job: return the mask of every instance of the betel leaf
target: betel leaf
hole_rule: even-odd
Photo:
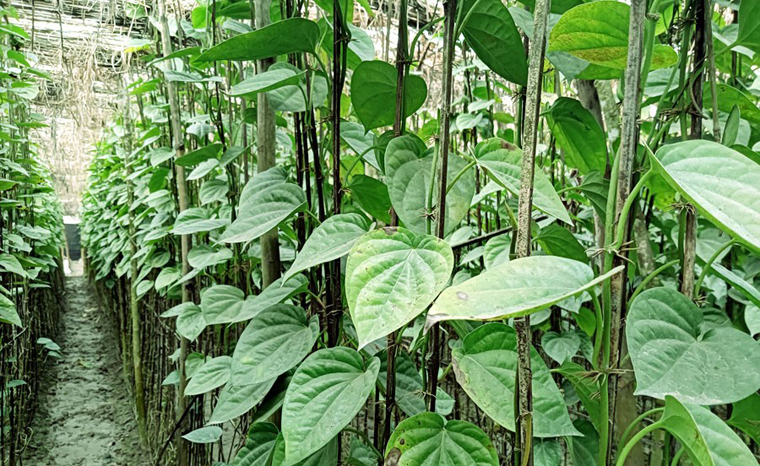
[[[276,22],[263,28],[235,36],[207,50],[197,58],[195,62],[204,62],[228,60],[239,61],[246,60],[250,61],[276,57],[282,55],[299,52],[315,53],[320,34],[319,27],[312,21],[301,18],[291,18]]]
[[[566,361],[570,361],[577,353],[580,348],[581,342],[579,334],[573,331],[563,331],[560,333],[552,331],[548,331],[541,337],[541,345],[548,356],[559,364],[563,364]]]
[[[494,72],[508,81],[523,86],[527,85],[527,61],[522,40],[508,9],[500,0],[465,0],[461,5],[458,15],[462,18],[462,22],[459,26],[468,44],[479,58]]]
[[[405,226],[416,233],[426,233],[429,219],[428,208],[432,211],[437,204],[440,180],[435,176],[432,201],[428,207],[430,183],[437,170],[433,165],[435,158],[431,151],[426,151],[423,143],[416,136],[406,135],[391,140],[387,147],[384,159],[385,173],[388,180],[388,190],[391,201],[397,214]],[[476,187],[474,170],[469,169],[456,180],[457,176],[467,165],[466,161],[454,154],[449,154],[447,186],[451,187],[446,196],[445,235],[456,228],[468,212]],[[431,221],[431,225],[436,223]]]
[[[243,415],[263,400],[276,381],[276,376],[271,379],[258,383],[240,386],[229,383],[221,390],[220,394],[208,423],[213,424],[222,423]]]
[[[192,207],[185,210],[178,215],[175,221],[172,231],[174,235],[187,235],[196,233],[207,232],[223,227],[229,223],[228,219],[216,218],[212,212],[208,209],[199,207]]]
[[[477,426],[468,422],[456,420],[448,421],[438,414],[426,412],[407,419],[398,424],[388,442],[386,453],[386,464],[396,464],[400,466],[426,465],[447,466],[498,466],[498,455],[488,436]]]
[[[294,70],[287,68],[279,68],[260,73],[248,78],[237,84],[232,86],[230,90],[230,95],[237,96],[244,96],[251,98],[262,92],[270,91],[288,85],[298,85],[301,77],[306,73],[304,72],[299,73]]]
[[[240,311],[236,316],[232,318],[231,323],[242,322],[253,318],[261,312],[271,306],[285,301],[306,290],[308,279],[303,275],[298,275],[285,281],[281,278],[277,280],[257,295],[248,296],[244,302]]]
[[[760,444],[760,394],[755,393],[744,399],[733,403],[730,418],[726,421],[728,425],[739,429],[751,437],[756,443]]]
[[[515,431],[515,417],[514,406],[517,363],[517,343],[514,329],[502,323],[489,323],[476,328],[465,337],[462,347],[453,349],[452,354],[455,374],[458,382],[473,401],[490,417],[499,424],[511,431]],[[552,378],[551,373],[535,349],[531,347],[531,366],[533,373],[533,436],[538,437],[551,437],[577,435],[577,431],[573,426],[562,395]]]
[[[760,388],[760,345],[745,333],[730,327],[713,328],[703,334],[699,331],[703,321],[703,312],[689,299],[674,289],[659,287],[642,292],[633,302],[627,318],[626,335],[637,384],[636,394],[662,399],[667,395],[675,396],[682,401],[707,405],[730,403],[745,398]]]
[[[338,451],[339,449],[338,436],[335,437],[324,446],[304,459],[296,462],[286,461],[286,446],[282,432],[276,442],[272,458],[271,466],[330,466],[338,464]]]
[[[237,453],[229,466],[268,466],[279,434],[279,430],[274,424],[267,422],[259,422],[254,424],[249,428],[245,444]]]
[[[306,202],[305,194],[301,188],[297,185],[286,181],[287,175],[285,170],[281,167],[275,167],[256,175],[244,187],[240,198],[238,215],[234,222],[226,229],[221,237],[222,241],[228,243],[238,243],[252,241],[271,230],[303,207]]]
[[[177,317],[176,326],[177,333],[192,342],[202,333],[206,326],[206,321],[203,315],[201,308],[194,305],[186,307]]]
[[[397,71],[395,67],[383,61],[375,60],[363,62],[356,67],[351,80],[351,101],[357,116],[367,131],[383,126],[391,125],[395,120],[395,110],[397,79]],[[420,108],[427,98],[427,87],[424,79],[416,75],[409,75],[404,85],[405,99],[405,117],[410,116]]]
[[[760,291],[752,284],[748,282],[730,270],[717,263],[711,264],[711,268],[714,273],[733,287],[738,290],[753,304],[760,307]]]
[[[311,354],[299,367],[288,386],[282,410],[282,430],[286,445],[286,459],[288,463],[294,463],[307,457],[321,448],[333,439],[354,417],[362,408],[375,385],[381,361],[374,357],[366,366],[358,351],[344,347],[336,347],[320,350]]]
[[[226,247],[216,248],[203,244],[193,246],[188,255],[188,261],[191,267],[198,269],[202,269],[224,263],[233,257],[233,251]]]
[[[196,165],[198,164],[217,157],[223,148],[223,144],[217,143],[205,146],[176,158],[175,164],[185,167]]]
[[[665,408],[662,416],[655,424],[668,431],[672,435],[677,438],[687,453],[693,464],[712,466],[720,466],[749,465],[757,463],[754,456],[742,439],[717,416],[708,409],[696,404],[682,402],[671,396],[665,396]]]
[[[382,182],[374,178],[363,175],[353,175],[346,189],[351,195],[351,197],[360,207],[374,218],[387,224],[390,224],[390,215],[391,203],[387,186]]]
[[[558,440],[537,440],[534,445],[534,466],[561,466],[563,455],[563,450],[561,445]]]
[[[585,249],[568,229],[561,227],[555,223],[553,223],[541,229],[540,230],[534,240],[540,244],[543,251],[550,255],[568,258],[585,263],[589,262]]]
[[[521,174],[522,152],[519,148],[501,139],[495,138],[481,142],[476,148],[475,153],[477,164],[484,169],[490,177],[514,195],[519,196]],[[552,185],[550,180],[541,170],[537,168],[534,175],[533,205],[538,209],[568,224],[573,224],[559,196]]]
[[[319,334],[319,326],[318,317],[307,318],[306,311],[297,306],[286,304],[276,304],[260,312],[250,321],[237,342],[233,356],[231,380],[233,384],[240,386],[263,382],[286,372],[297,365],[311,350]]]
[[[744,0],[740,3],[739,12],[739,22],[737,42],[753,50],[756,54],[760,53],[760,23],[756,20],[760,14],[760,1],[756,0]]]
[[[227,383],[230,377],[230,371],[232,358],[228,356],[218,356],[207,361],[195,372],[187,385],[185,392],[185,396],[199,395],[210,391]]]
[[[610,1],[601,1],[579,5],[564,13],[551,31],[547,52],[566,52],[573,56],[587,61],[593,65],[615,70],[624,70],[627,64],[628,52],[628,38],[630,6],[622,2]],[[671,66],[677,62],[677,53],[670,47],[655,43],[652,56],[651,70]]]
[[[565,379],[571,383],[577,395],[595,427],[600,430],[603,422],[601,414],[600,397],[600,392],[599,385],[596,380],[596,373],[588,370],[577,364],[570,361],[566,361],[555,371],[562,375]]]
[[[222,433],[222,429],[217,426],[205,426],[192,431],[182,436],[182,437],[190,442],[205,444],[217,442],[221,437]]]
[[[282,281],[286,281],[292,276],[297,273],[323,263],[337,259],[347,254],[357,239],[367,232],[371,224],[362,214],[348,213],[335,215],[327,219],[312,232],[290,268],[284,276]]]
[[[512,241],[511,235],[507,233],[489,239],[485,245],[483,256],[486,269],[490,269],[510,260],[510,252]]]
[[[15,325],[22,328],[22,323],[17,311],[16,307],[14,302],[7,298],[4,294],[0,294],[0,323],[3,323]]]
[[[576,99],[561,97],[554,102],[545,113],[547,123],[559,146],[565,149],[566,161],[570,167],[577,168],[582,176],[592,171],[604,172],[607,161],[606,135],[593,115]]]
[[[240,313],[242,309],[244,300],[244,295],[243,291],[236,287],[228,285],[215,285],[204,291],[201,295],[201,302],[200,306],[207,324],[210,325],[231,323]]]
[[[205,205],[214,202],[225,200],[228,192],[229,192],[229,186],[226,181],[218,179],[212,179],[203,182],[199,191],[199,197],[202,205]]]
[[[714,142],[702,140],[693,140],[666,145],[660,148],[651,159],[653,164],[671,186],[677,190],[698,208],[700,212],[718,226],[739,239],[755,251],[760,251],[760,166],[737,151]]]
[[[359,340],[359,348],[398,329],[421,314],[446,285],[453,268],[453,251],[445,241],[429,235],[417,235],[403,228],[386,227],[366,234],[357,241],[349,254],[346,266],[346,296],[351,315]]]
[[[552,256],[533,256],[506,262],[460,284],[448,288],[438,297],[428,313],[428,326],[438,321],[459,319],[476,320],[493,320],[528,315],[589,290],[622,270],[622,266],[615,268],[606,274],[596,278],[591,268],[586,264],[574,260]]]
[[[728,84],[718,83],[716,86],[716,91],[718,106],[719,110],[726,113],[731,113],[734,107],[738,108],[741,119],[745,120],[756,128],[760,129],[760,110],[756,104],[744,93]],[[711,86],[706,86],[703,92],[703,98],[706,103],[712,101],[712,93]]]
[[[598,466],[599,437],[597,432],[591,422],[581,419],[576,419],[573,424],[578,431],[582,434],[582,436],[566,437],[568,451],[574,465],[579,466]]]

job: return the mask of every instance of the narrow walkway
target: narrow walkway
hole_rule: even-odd
[[[62,349],[62,359],[48,363],[39,402],[23,464],[29,466],[141,466],[150,464],[140,445],[131,402],[122,375],[118,348],[112,327],[97,307],[97,302],[86,279],[80,275],[67,277],[67,305],[62,317],[60,333],[56,340]]]

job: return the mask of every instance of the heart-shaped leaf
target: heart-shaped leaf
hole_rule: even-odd
[[[481,142],[476,148],[475,152],[477,164],[486,170],[489,176],[515,196],[519,196],[521,173],[522,153],[520,149],[505,141],[495,138]],[[549,179],[541,170],[537,168],[534,175],[533,205],[538,209],[568,224],[573,223]]]
[[[527,85],[527,61],[525,55],[525,50],[519,33],[509,11],[500,0],[465,0],[461,5],[459,14],[464,22],[459,26],[468,44],[479,58],[494,72],[508,81],[523,86]]]
[[[209,288],[201,294],[201,302],[200,306],[207,324],[209,325],[231,323],[241,312],[244,300],[244,295],[243,291],[236,287],[228,285],[217,285]]]
[[[287,175],[284,169],[280,167],[274,167],[266,171],[258,174],[247,183],[240,196],[238,217],[225,231],[221,237],[222,241],[229,243],[238,243],[252,241],[271,230],[303,207],[306,202],[305,194],[301,188],[295,184],[286,182]]]
[[[455,420],[447,421],[438,414],[426,412],[407,419],[398,424],[388,442],[386,453],[386,464],[395,464],[407,466],[416,465],[459,466],[498,466],[498,455],[489,438],[480,428],[468,422]]]
[[[357,239],[367,232],[371,224],[362,214],[348,213],[335,215],[327,219],[312,232],[290,268],[284,276],[282,281],[286,281],[292,276],[297,273],[323,263],[337,259],[347,254]]]
[[[396,212],[406,227],[417,233],[427,233],[428,209],[432,212],[437,205],[439,182],[436,181],[433,191],[432,201],[427,206],[431,181],[431,173],[437,172],[433,164],[435,158],[431,151],[427,151],[423,143],[416,136],[407,135],[392,139],[386,149],[384,160],[390,198]],[[448,169],[447,186],[452,187],[446,195],[446,207],[445,234],[453,231],[468,213],[475,190],[474,170],[468,170],[456,179],[457,175],[467,166],[466,162],[458,156],[451,154],[448,160]],[[435,217],[429,224],[435,225]]]
[[[205,208],[197,207],[193,207],[185,210],[178,215],[175,221],[172,231],[175,235],[187,235],[191,234],[211,231],[223,227],[229,223],[228,219],[219,218],[215,218],[211,211]]]
[[[239,386],[261,383],[276,377],[294,367],[310,352],[319,334],[319,324],[317,315],[308,320],[305,310],[299,307],[287,304],[276,304],[260,312],[250,321],[238,340],[233,356],[232,369],[232,383]]]
[[[218,399],[208,423],[213,424],[222,423],[243,415],[249,411],[260,402],[261,402],[275,383],[276,377],[260,383],[238,386],[228,383],[221,391]]]
[[[356,67],[351,80],[351,101],[357,116],[367,131],[383,126],[391,125],[395,120],[395,110],[397,79],[397,71],[395,67],[383,61],[375,60],[363,62]],[[414,75],[409,75],[404,85],[405,97],[405,116],[410,116],[420,108],[427,98],[427,87],[425,82],[421,77]]]
[[[306,72],[297,72],[288,68],[279,68],[260,73],[244,80],[237,84],[232,86],[230,90],[230,95],[237,96],[244,96],[250,99],[255,97],[259,93],[273,90],[288,85],[298,85],[301,77]]]
[[[573,331],[564,331],[560,333],[550,331],[543,334],[541,341],[541,345],[548,356],[558,363],[561,364],[572,359],[580,348],[581,342],[579,335]]]
[[[595,278],[592,270],[588,265],[574,260],[552,256],[534,256],[506,262],[458,285],[452,286],[443,291],[429,311],[427,326],[439,321],[460,319],[471,320],[493,320],[528,315],[546,308],[588,290],[622,270],[622,266],[614,269],[602,276]]]
[[[374,357],[366,367],[360,355],[357,351],[344,347],[336,347],[321,350],[311,354],[298,368],[289,385],[285,397],[282,414],[282,430],[285,441],[287,462],[291,464],[303,459],[320,449],[333,439],[354,417],[362,408],[375,385],[381,361]]]
[[[700,140],[693,140],[666,145],[659,149],[651,159],[653,164],[673,188],[677,190],[698,208],[700,212],[717,225],[742,241],[755,251],[760,253],[760,169],[757,163],[738,152],[715,142]]]
[[[577,168],[583,176],[592,171],[604,172],[607,161],[606,135],[593,115],[576,99],[563,97],[556,100],[545,114],[550,129],[560,147],[565,149],[566,160],[569,166]]]
[[[741,430],[752,438],[756,443],[760,444],[760,395],[756,393],[740,401],[733,403],[731,413],[731,417],[727,420],[727,424]]]
[[[261,312],[271,306],[285,301],[306,290],[308,279],[303,275],[298,275],[286,281],[282,278],[277,280],[257,295],[248,296],[245,300],[240,311],[236,316],[232,318],[231,323],[243,322],[252,319]]]
[[[514,406],[517,363],[517,345],[515,330],[503,323],[488,323],[477,328],[466,336],[462,348],[455,348],[452,353],[456,377],[458,382],[477,405],[496,422],[511,431],[515,430],[515,417]],[[537,437],[554,437],[578,434],[572,424],[562,395],[552,378],[551,373],[535,349],[531,348],[531,366],[533,373],[533,435]]]
[[[675,290],[659,287],[642,292],[633,302],[627,318],[626,335],[637,383],[636,394],[662,399],[668,394],[684,401],[704,405],[731,403],[745,398],[760,388],[760,344],[745,333],[732,328],[715,328],[701,335],[700,330],[703,320],[702,311],[687,298]]]
[[[429,235],[417,235],[403,228],[385,228],[367,233],[357,241],[349,254],[346,266],[346,296],[351,315],[359,340],[359,348],[398,329],[421,314],[447,284],[453,267],[453,254],[449,245],[444,241]]]
[[[223,385],[228,381],[230,377],[232,358],[228,356],[220,356],[212,359],[203,364],[193,375],[187,385],[185,392],[185,396],[199,395],[210,391]]]
[[[4,295],[0,293],[0,323],[5,323],[22,327],[22,323],[14,302],[10,300]]]
[[[233,251],[226,247],[216,248],[208,245],[202,244],[193,247],[188,254],[188,261],[193,268],[198,269],[202,269],[220,264],[225,262],[233,257]]]
[[[217,442],[221,437],[222,433],[222,429],[217,426],[206,426],[192,431],[184,435],[183,438],[193,443],[198,443],[205,444]]]
[[[274,424],[267,422],[259,422],[251,425],[247,436],[245,445],[237,453],[230,466],[269,466],[271,457],[279,434],[279,430]]]

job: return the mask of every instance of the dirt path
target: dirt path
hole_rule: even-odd
[[[85,278],[71,275],[67,280],[67,309],[63,314],[60,333],[56,341],[62,348],[63,359],[48,364],[48,372],[45,376],[29,444],[24,454],[24,466],[141,466],[151,464],[141,448],[129,396],[122,377],[120,360],[112,327],[97,307],[97,302]]]

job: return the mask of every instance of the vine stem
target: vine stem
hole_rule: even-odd
[[[657,407],[659,408],[654,408],[647,411],[638,416],[626,429],[622,434],[620,438],[620,442],[623,443],[627,440],[630,434],[636,426],[645,419],[653,414],[664,411],[664,407]]]
[[[656,430],[661,427],[660,421],[658,421],[645,427],[636,434],[624,447],[621,451],[616,462],[616,466],[624,466],[627,457],[635,445],[648,434]]]
[[[636,289],[629,299],[627,306],[629,307],[633,301],[646,287],[655,277],[661,273],[674,265],[678,264],[680,262],[679,258],[674,260],[670,261],[656,269],[647,276]]]
[[[694,290],[694,296],[699,297],[701,286],[704,280],[712,265],[722,253],[730,248],[738,242],[734,239],[732,239],[716,250],[706,263],[703,268],[701,273],[695,285]]]
[[[516,257],[521,258],[530,256],[531,239],[532,201],[534,182],[538,124],[541,101],[542,75],[546,43],[547,20],[552,0],[537,0],[535,4],[533,29],[534,33],[528,47],[528,71],[522,139],[523,151],[521,169],[515,249]],[[516,423],[523,466],[533,465],[532,442],[532,372],[530,356],[531,352],[531,339],[530,316],[514,318],[514,326],[517,338],[518,368],[516,377],[517,397],[517,416]]]

